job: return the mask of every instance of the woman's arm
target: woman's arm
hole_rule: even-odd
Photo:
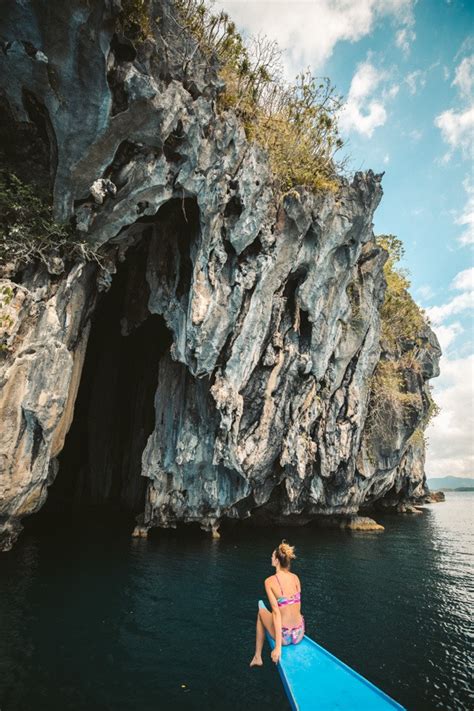
[[[268,599],[272,609],[272,614],[275,633],[275,647],[271,655],[273,661],[278,662],[281,655],[282,626],[281,621],[281,614],[276,597],[272,590],[270,581],[268,578],[265,582],[265,587]]]

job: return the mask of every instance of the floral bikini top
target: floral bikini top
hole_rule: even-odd
[[[294,595],[287,597],[283,595],[277,598],[277,603],[279,607],[296,603],[299,603],[301,600],[301,593],[297,591]],[[282,594],[283,593],[283,589],[280,581],[277,574],[275,574],[281,589]]]

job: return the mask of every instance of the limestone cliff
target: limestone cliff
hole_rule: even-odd
[[[300,188],[281,199],[276,194],[265,154],[249,141],[233,112],[217,113],[215,103],[221,84],[213,67],[200,61],[199,51],[185,55],[183,34],[170,1],[153,2],[153,17],[160,19],[152,36],[133,43],[118,30],[119,1],[100,3],[18,0],[5,9],[1,34],[0,75],[4,156],[21,171],[50,180],[57,218],[72,221],[91,246],[103,248],[103,267],[76,258],[22,269],[4,264],[0,291],[8,318],[0,359],[1,407],[0,535],[3,549],[9,549],[21,529],[21,519],[44,505],[50,485],[61,503],[117,504],[135,512],[140,530],[197,520],[205,529],[216,529],[222,520],[252,516],[302,523],[317,515],[354,514],[379,500],[393,505],[424,495],[424,445],[409,440],[427,410],[426,382],[438,374],[439,344],[428,327],[420,336],[417,371],[407,372],[406,389],[420,394],[422,405],[407,418],[387,411],[387,429],[375,438],[366,427],[371,377],[381,356],[380,311],[386,286],[383,269],[388,253],[376,245],[372,228],[373,214],[382,197],[381,177],[369,170],[341,180],[338,194],[311,193]]]

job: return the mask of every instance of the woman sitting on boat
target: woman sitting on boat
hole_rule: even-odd
[[[266,629],[275,641],[275,646],[271,653],[272,660],[277,663],[281,657],[281,645],[297,644],[303,639],[305,631],[304,619],[300,611],[301,587],[299,577],[290,571],[291,560],[295,558],[294,549],[285,540],[273,551],[271,562],[277,573],[265,579],[265,589],[273,612],[263,608],[259,609],[257,617],[255,654],[249,666],[259,666],[263,664],[261,655],[264,642]]]

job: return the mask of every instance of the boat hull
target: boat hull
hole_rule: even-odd
[[[277,666],[287,695],[292,708],[296,711],[405,711],[404,707],[395,701],[373,684],[326,650],[305,634],[302,641],[296,645],[283,646],[281,658]],[[267,638],[272,649],[276,646],[273,638],[266,632]],[[258,606],[267,609],[264,603],[261,599]]]

